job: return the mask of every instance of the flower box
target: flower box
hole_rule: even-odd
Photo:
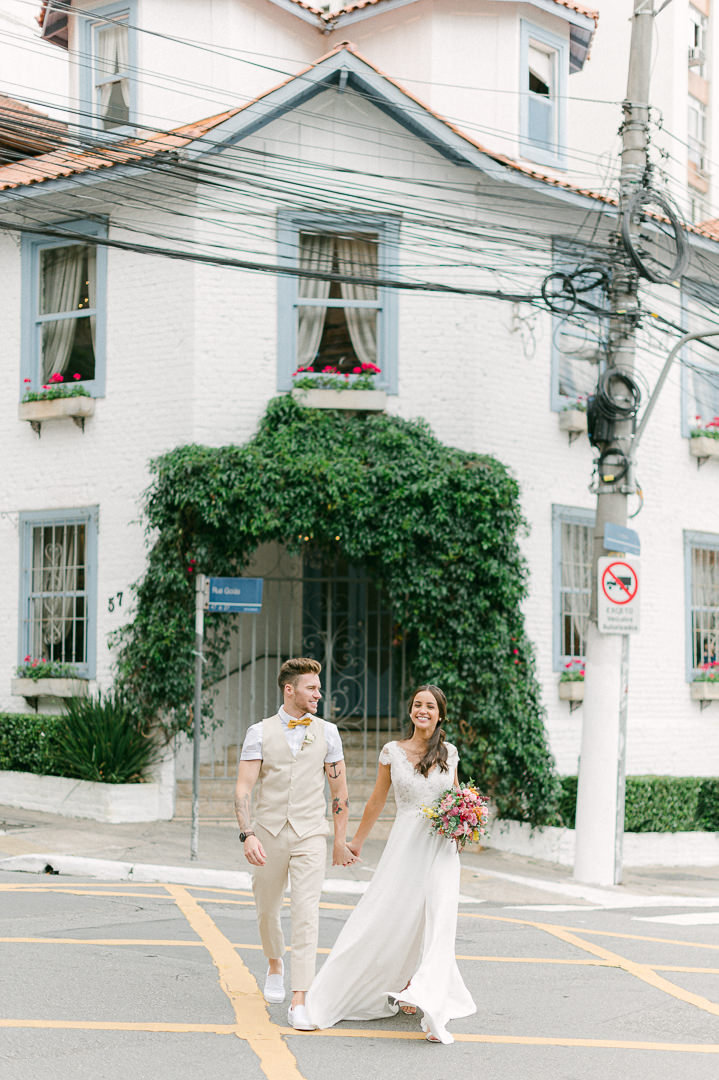
[[[64,698],[87,696],[89,681],[85,679],[71,678],[47,678],[35,679],[18,677],[12,679],[11,690],[13,695],[29,698],[41,698],[45,697]]]
[[[705,701],[712,701],[719,700],[719,681],[705,681],[700,680],[690,683],[690,694],[692,700]]]
[[[71,396],[25,402],[19,404],[19,419],[30,422],[34,429],[39,432],[41,423],[50,420],[70,418],[83,429],[85,419],[92,416],[95,410],[95,399],[88,396]]]
[[[566,409],[558,414],[560,430],[571,434],[579,434],[587,432],[587,417],[586,412],[578,409]]]
[[[719,439],[705,436],[697,436],[690,438],[689,443],[690,454],[697,458],[706,458],[715,457],[719,458]]]
[[[4,805],[108,823],[146,822],[173,818],[173,794],[161,777],[148,783],[112,784],[10,771],[0,771],[0,784],[2,788]],[[49,861],[43,854],[40,858],[43,865]]]
[[[559,699],[573,702],[581,702],[584,698],[584,680],[575,680],[573,681],[560,681],[558,684]]]
[[[294,388],[291,393],[292,399],[304,407],[372,412],[384,411],[386,407],[387,392],[382,390],[339,390],[315,388],[311,389]]]

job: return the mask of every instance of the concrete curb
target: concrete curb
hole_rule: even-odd
[[[180,867],[104,860],[53,853],[34,853],[6,858],[0,861],[0,870],[12,872],[45,873],[49,865],[56,874],[89,877],[99,880],[120,880],[147,883],[162,882],[243,890],[251,890],[251,875],[243,871],[228,871],[209,868]]]

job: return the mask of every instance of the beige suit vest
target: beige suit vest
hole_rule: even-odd
[[[276,836],[288,821],[300,838],[329,832],[326,814],[324,762],[327,750],[323,719],[315,718],[305,731],[315,738],[303,745],[295,757],[288,745],[279,714],[262,720],[262,762],[259,775],[254,808],[254,821]]]

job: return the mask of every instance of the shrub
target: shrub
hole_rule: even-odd
[[[634,833],[647,832],[719,831],[719,778],[656,776],[627,776],[626,781],[625,806],[625,831]],[[561,786],[556,823],[571,828],[575,827],[576,804],[578,780],[577,776],[561,777]]]
[[[50,715],[0,714],[0,769],[49,775],[58,774],[56,756],[60,746],[64,721],[62,717]]]
[[[144,725],[140,723],[121,694],[110,692],[95,698],[70,698],[66,704],[62,738],[56,757],[62,776],[109,783],[130,783],[143,781],[150,766],[159,758],[159,747]]]

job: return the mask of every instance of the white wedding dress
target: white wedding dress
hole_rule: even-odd
[[[397,810],[395,822],[370,885],[346,923],[328,957],[311,986],[306,1001],[309,1017],[320,1028],[329,1028],[341,1020],[367,1020],[390,1016],[398,1012],[397,1000],[415,1005],[422,1014],[422,1028],[446,1044],[454,1041],[445,1026],[449,1020],[470,1015],[477,1009],[460,975],[454,955],[459,891],[460,862],[455,843],[432,831],[429,820],[419,812],[421,804],[430,804],[453,783],[458,756],[455,746],[447,744],[449,771],[443,772],[435,766],[426,778],[416,771],[397,741],[384,745],[378,761],[390,765]]]

